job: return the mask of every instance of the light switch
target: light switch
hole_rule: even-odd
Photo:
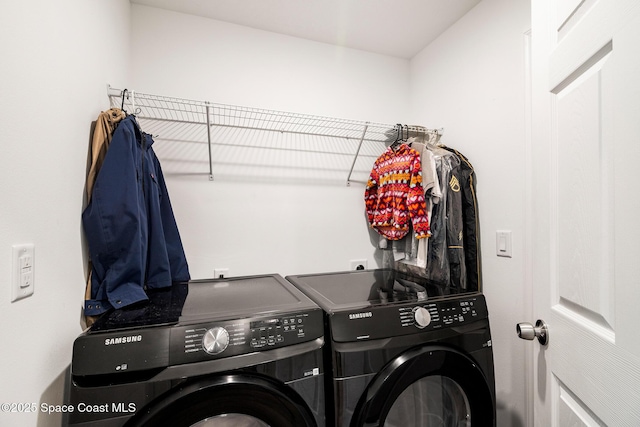
[[[507,249],[506,239],[504,234],[499,234],[498,241],[498,252],[500,253],[504,253],[508,250]]]
[[[496,255],[502,257],[512,257],[512,253],[511,232],[510,230],[498,230],[496,233]]]
[[[35,275],[34,268],[34,244],[25,244],[23,245],[13,245],[12,252],[12,302],[29,296],[34,293],[34,279]]]

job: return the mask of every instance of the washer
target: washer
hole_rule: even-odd
[[[75,340],[67,398],[69,412],[66,421],[69,425],[114,426],[244,426],[325,427],[323,349],[323,310],[278,274],[225,279],[195,281],[175,285],[167,290],[149,291],[149,304],[124,310],[116,310],[102,317],[88,330]]]
[[[327,274],[288,276],[289,280],[323,308],[325,315],[325,365],[332,375],[326,375],[327,402],[334,401],[327,408],[327,420],[337,427],[383,426],[387,427],[432,426],[480,427],[495,426],[495,385],[492,346],[486,302],[482,293],[445,295],[442,289],[421,279],[391,270],[381,269]]]

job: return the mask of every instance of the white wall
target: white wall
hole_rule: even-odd
[[[352,119],[394,123],[406,116],[409,80],[409,61],[285,36],[213,20],[132,4],[132,45],[131,58],[133,77],[131,87],[141,92],[222,103]],[[367,259],[370,267],[375,267],[375,252],[364,215],[364,183],[346,184],[349,163],[344,170],[341,182],[312,181],[311,185],[293,179],[288,182],[249,178],[242,171],[248,161],[244,156],[258,156],[250,150],[231,159],[240,170],[233,176],[220,176],[221,163],[214,154],[214,182],[205,177],[174,174],[163,164],[174,209],[193,278],[212,277],[214,268],[228,268],[232,276],[275,272],[284,275],[349,269],[351,259]],[[273,154],[279,162],[288,154]],[[284,167],[274,175],[288,173]],[[370,172],[374,156],[366,166]]]
[[[408,89],[408,61],[262,31],[219,21],[132,4],[132,42],[131,58],[133,74],[131,86],[138,91],[214,102],[355,119],[396,123],[407,109]]]
[[[411,61],[411,116],[414,121],[432,127],[445,127],[443,142],[458,149],[469,158],[476,172],[478,201],[481,221],[484,289],[489,308],[495,360],[499,426],[521,426],[526,424],[525,383],[525,343],[516,337],[515,324],[523,320],[529,301],[525,301],[524,253],[525,217],[525,47],[525,32],[530,29],[530,1],[484,0]],[[495,255],[495,230],[512,230],[513,258],[500,258]]]
[[[0,103],[2,154],[0,158],[0,271],[0,317],[2,350],[0,360],[0,402],[61,404],[64,383],[64,372],[71,360],[72,342],[81,331],[80,323],[84,278],[80,215],[82,207],[90,124],[105,107],[106,82],[124,83],[128,73],[129,25],[129,1],[31,0],[18,2],[3,1],[0,17]],[[10,277],[11,245],[23,243],[35,243],[35,294],[31,297],[11,304]],[[60,417],[41,414],[13,414],[0,412],[0,426],[60,425]]]

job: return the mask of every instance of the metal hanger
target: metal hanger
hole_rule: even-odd
[[[399,143],[402,139],[402,125],[399,123],[397,123],[395,127],[396,129],[396,136],[395,140],[391,143],[390,147],[395,150],[395,149]]]
[[[124,109],[125,97],[128,99],[129,99],[128,93],[128,89],[124,89],[122,92],[122,98],[121,109],[126,115],[127,113],[128,112]]]

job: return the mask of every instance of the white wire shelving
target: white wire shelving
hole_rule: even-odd
[[[304,174],[311,179],[335,178],[341,173],[349,186],[354,179],[354,173],[359,176],[358,182],[365,181],[374,161],[389,143],[396,139],[398,127],[394,125],[222,104],[149,94],[107,87],[111,107],[121,108],[135,115],[143,130],[152,135],[158,143],[153,147],[162,161],[170,163],[175,173],[192,174],[203,174],[207,163],[209,179],[214,180],[214,173],[226,173],[238,176],[250,174],[259,175],[269,174],[284,179],[297,179]],[[435,131],[419,127],[410,127],[406,130],[427,132]]]

